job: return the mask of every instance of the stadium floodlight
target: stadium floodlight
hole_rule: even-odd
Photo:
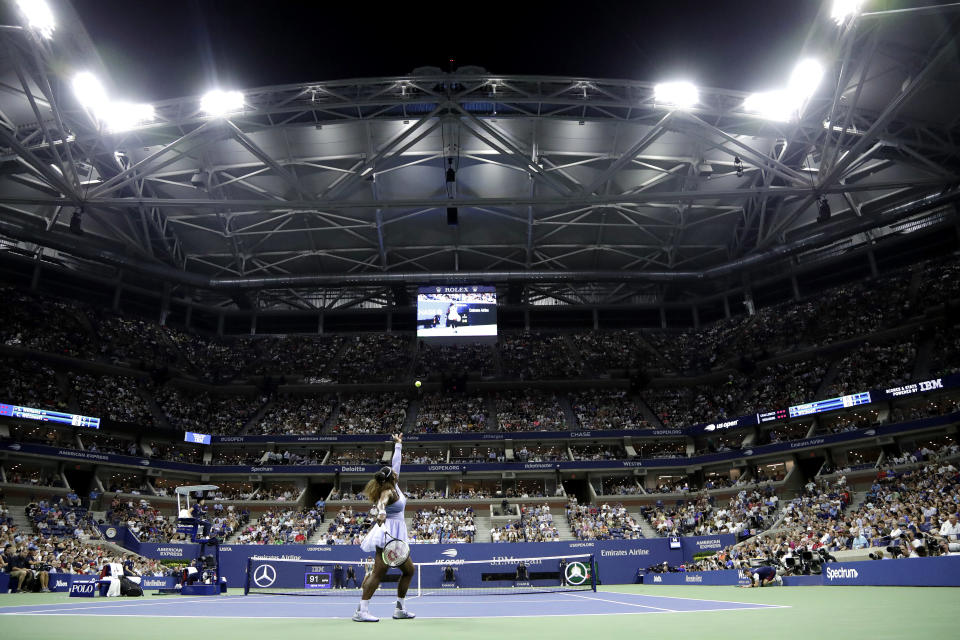
[[[107,129],[113,132],[118,132],[130,130],[141,124],[152,121],[155,117],[155,112],[153,106],[149,104],[138,104],[126,102],[114,102],[108,104],[103,112],[98,114],[99,119],[106,125]]]
[[[225,91],[218,89],[210,91],[203,96],[200,103],[201,109],[207,114],[215,117],[239,111],[243,108],[244,101],[242,92],[236,91]]]
[[[55,22],[53,14],[49,6],[45,0],[17,0],[18,8],[25,18],[29,27],[45,38],[50,39],[55,28]]]
[[[751,94],[744,102],[743,107],[745,111],[755,113],[766,119],[778,121],[788,121],[795,117],[815,92],[823,78],[823,69],[818,61],[811,59],[803,59],[794,69],[791,75],[786,89]]]
[[[831,18],[839,25],[844,24],[849,18],[858,14],[864,1],[862,0],[833,0],[831,11]]]
[[[96,113],[104,110],[109,102],[105,88],[96,76],[89,72],[81,72],[74,77],[72,84],[75,95],[82,106]]]
[[[654,86],[654,99],[656,103],[673,106],[680,108],[688,108],[693,106],[699,102],[699,93],[697,87],[690,82],[677,82],[661,83]]]
[[[749,112],[755,113],[766,119],[784,122],[790,120],[796,111],[796,106],[787,91],[780,90],[751,94],[744,102],[744,109]]]
[[[811,59],[804,59],[795,67],[789,79],[788,90],[792,97],[802,103],[808,99],[814,94],[822,79],[823,75],[823,69],[818,61]]]

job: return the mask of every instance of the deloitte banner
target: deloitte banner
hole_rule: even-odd
[[[634,582],[638,571],[665,561],[674,566],[692,560],[695,553],[717,550],[737,542],[733,534],[692,538],[681,538],[681,549],[670,550],[668,538],[597,541],[571,541],[542,543],[411,544],[411,556],[415,562],[449,562],[455,565],[464,560],[499,560],[508,564],[522,558],[592,554],[596,557],[599,581],[608,584]],[[319,560],[325,565],[339,561],[358,562],[369,556],[356,545],[224,545],[220,547],[221,572],[232,586],[243,585],[248,559],[255,557],[263,561],[257,564],[269,564],[270,559]],[[155,544],[141,543],[138,550],[141,554],[151,558],[188,560],[197,556],[199,545]],[[439,569],[434,577],[439,580]]]
[[[960,586],[960,555],[930,558],[914,558],[890,560],[830,563],[824,565],[822,575],[823,585],[839,586]]]

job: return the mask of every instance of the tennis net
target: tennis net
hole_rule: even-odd
[[[596,565],[592,554],[522,558],[502,557],[483,560],[457,560],[417,563],[408,596],[548,593],[566,591],[596,591]],[[366,575],[372,571],[373,562],[353,562],[320,558],[293,560],[254,557],[248,560],[244,590],[245,594],[305,595],[310,596],[357,596]],[[400,569],[390,568],[376,593],[394,597],[401,574]]]

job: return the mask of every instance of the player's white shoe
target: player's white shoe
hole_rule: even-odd
[[[378,622],[379,619],[368,612],[357,610],[354,614],[352,618],[353,621],[362,622]]]
[[[394,610],[393,617],[395,619],[412,619],[416,617],[416,615],[404,609],[397,608]]]

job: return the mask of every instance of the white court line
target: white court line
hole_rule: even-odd
[[[638,607],[653,609],[665,612],[677,612],[677,610],[658,607],[648,605],[627,603],[602,598],[598,598],[576,594],[568,593],[564,593],[563,595],[595,601],[599,601],[621,605],[623,606]]]
[[[34,609],[28,612],[4,612],[0,609],[0,615],[21,615],[27,613],[47,613],[61,611],[66,611],[102,608],[145,606],[164,604],[179,604],[190,603],[209,602],[209,599],[193,599],[189,600],[175,600],[130,602],[126,603],[111,603],[105,602],[96,604],[92,603],[81,606],[61,606],[49,609]],[[9,608],[19,606],[29,607],[31,605],[15,605]],[[70,605],[76,603],[63,603],[63,605]],[[32,605],[34,606],[44,606],[42,605]]]
[[[540,618],[563,617],[604,616],[630,616],[701,613],[711,613],[717,611],[756,611],[768,608],[790,608],[788,607],[766,607],[748,608],[738,607],[736,608],[727,608],[692,610],[675,610],[626,612],[612,613],[575,613],[553,614],[476,616],[440,616],[434,617],[422,616],[417,619],[433,619],[437,620],[464,619],[472,620],[494,618]],[[65,614],[70,617],[113,617],[202,619],[215,621],[222,620],[244,619],[259,620],[328,620],[335,619],[350,620],[348,616],[341,618],[314,616],[221,616],[199,615],[156,615],[84,613],[80,614]],[[22,613],[10,613],[5,615],[31,616],[48,614]]]
[[[701,598],[674,596],[661,596],[644,593],[635,593],[611,591],[602,591],[602,593],[632,596],[648,597],[669,599],[692,600],[707,602],[714,602],[750,605],[758,607],[787,608],[792,608],[788,605],[770,605],[757,603],[725,600],[718,600]]]

